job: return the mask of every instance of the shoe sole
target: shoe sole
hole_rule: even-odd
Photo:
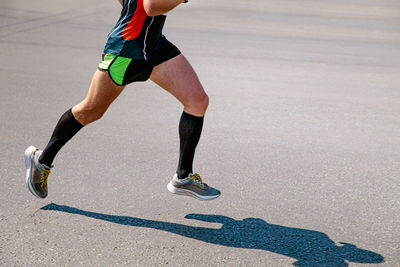
[[[31,157],[32,153],[36,150],[36,147],[32,146],[29,146],[25,151],[25,157],[24,155],[26,168],[26,183],[30,192],[35,196],[39,198],[43,198],[37,194],[33,188],[31,183],[32,175],[32,162]]]
[[[175,187],[171,182],[167,185],[168,191],[174,194],[189,196],[200,200],[212,200],[218,198],[220,195],[221,194],[209,196],[203,196],[196,193],[192,191],[186,189],[182,189]]]

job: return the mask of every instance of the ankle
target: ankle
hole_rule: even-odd
[[[176,172],[177,174],[178,179],[184,179],[188,177],[191,172],[183,170],[179,170]]]

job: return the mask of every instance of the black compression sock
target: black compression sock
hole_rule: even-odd
[[[203,125],[204,117],[199,117],[183,112],[180,121],[179,125],[180,147],[180,154],[178,166],[177,171],[178,178],[182,179],[187,177],[191,173],[193,172],[192,168],[195,151],[197,145],[200,138],[201,133]]]
[[[83,125],[76,120],[72,113],[72,109],[67,110],[61,117],[56,126],[49,142],[46,147],[43,151],[39,159],[39,162],[48,166],[52,166],[51,165],[57,153],[83,126]]]

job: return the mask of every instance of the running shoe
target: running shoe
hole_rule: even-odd
[[[40,198],[44,198],[48,196],[47,179],[52,168],[38,162],[39,158],[42,152],[42,151],[33,146],[29,146],[25,151],[25,162],[27,171],[26,172],[26,181],[28,188],[33,195]]]
[[[220,191],[207,185],[207,184],[203,182],[198,173],[193,174],[189,174],[188,178],[183,179],[179,179],[176,173],[173,178],[170,182],[167,187],[171,193],[189,196],[196,198],[200,200],[211,200],[216,198],[222,195]]]

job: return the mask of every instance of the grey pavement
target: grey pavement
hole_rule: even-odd
[[[211,99],[195,161],[195,171],[200,173],[206,182],[222,190],[222,197],[208,203],[170,194],[166,187],[176,168],[178,153],[178,122],[182,108],[176,100],[151,82],[129,85],[100,121],[86,127],[63,148],[54,162],[55,167],[49,179],[49,196],[45,200],[37,199],[29,193],[25,184],[24,150],[30,145],[45,146],[60,115],[84,98],[92,75],[100,61],[106,36],[121,12],[117,1],[95,0],[52,1],[48,0],[1,0],[0,5],[0,145],[1,149],[0,224],[0,266],[400,266],[400,2],[396,0],[355,0],[321,1],[315,0],[191,1],[168,14],[165,33],[169,40],[176,44],[192,63]]]

